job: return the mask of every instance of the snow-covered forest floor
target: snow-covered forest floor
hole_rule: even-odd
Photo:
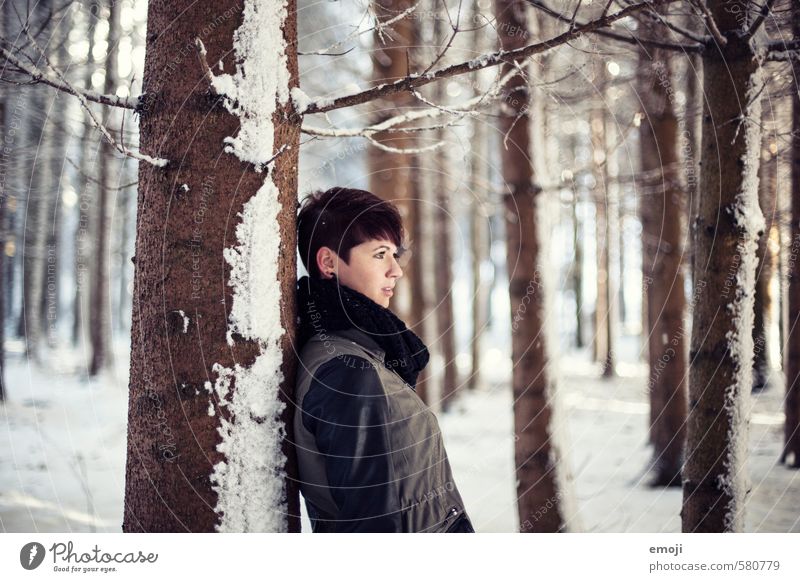
[[[0,407],[0,526],[4,532],[58,532],[121,531],[126,447],[127,389],[127,351],[119,344],[114,371],[98,381],[84,381],[76,370],[77,355],[66,351],[50,358],[45,368],[37,369],[12,349],[8,356],[7,379],[8,401]],[[574,477],[574,493],[581,530],[595,532],[680,532],[681,489],[648,489],[645,472],[650,455],[647,439],[646,365],[636,361],[638,345],[629,337],[622,346],[617,378],[604,382],[584,351],[562,355],[560,388],[566,431],[567,462]],[[512,401],[507,366],[486,365],[493,371],[482,388],[464,395],[453,411],[440,417],[454,476],[478,532],[511,532],[517,529],[513,467]],[[749,470],[752,486],[746,513],[746,532],[800,532],[800,472],[787,470],[777,463],[782,442],[783,390],[778,371],[770,389],[752,397]],[[302,531],[308,531],[308,521],[304,518]]]

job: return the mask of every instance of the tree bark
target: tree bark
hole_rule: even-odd
[[[771,325],[772,300],[771,283],[776,271],[776,255],[771,240],[777,226],[777,138],[771,130],[764,130],[760,149],[761,161],[759,168],[759,204],[765,219],[765,229],[759,238],[756,253],[757,260],[754,302],[754,320],[753,339],[754,345],[753,390],[758,391],[767,388],[771,371],[769,332]],[[762,113],[762,128],[773,127],[774,111],[767,105]]]
[[[456,353],[452,293],[453,280],[451,268],[452,263],[451,240],[451,222],[453,221],[452,202],[454,191],[452,176],[455,168],[449,155],[450,145],[439,149],[437,157],[438,161],[435,180],[436,190],[434,216],[435,223],[434,234],[434,248],[435,266],[433,275],[437,301],[436,308],[437,338],[438,349],[443,359],[443,372],[441,378],[441,405],[443,413],[451,409],[459,385],[456,364]],[[439,130],[439,139],[446,141],[447,137],[445,130]],[[443,92],[437,92],[436,102],[443,103]]]
[[[788,308],[786,331],[786,351],[784,365],[786,376],[784,447],[779,461],[793,468],[800,468],[800,259],[797,254],[800,249],[800,63],[794,58],[792,65],[794,83],[792,93],[791,183],[791,204],[790,243],[786,265],[788,288],[787,298]],[[800,7],[795,3],[792,9],[793,35],[795,40],[800,39]]]
[[[73,316],[72,339],[74,345],[79,346],[88,330],[89,304],[89,293],[91,281],[91,272],[89,260],[92,242],[91,230],[90,209],[94,207],[97,188],[91,177],[94,173],[93,161],[97,156],[92,154],[92,146],[100,143],[101,138],[92,125],[88,113],[83,112],[83,131],[79,153],[79,179],[81,183],[78,200],[78,221],[74,235],[75,257],[74,269],[75,283],[75,291],[73,299]],[[95,70],[95,64],[93,54],[95,33],[99,16],[99,3],[90,3],[87,17],[88,52],[83,81],[84,89],[92,89],[92,76]]]
[[[685,196],[681,187],[678,145],[678,122],[671,97],[673,84],[670,60],[662,49],[653,49],[648,53],[642,50],[639,54],[639,93],[645,113],[639,130],[642,152],[642,171],[647,178],[643,187],[645,198],[639,203],[644,244],[643,265],[648,322],[647,331],[648,342],[651,433],[653,449],[651,486],[679,486],[683,454],[687,408],[687,369],[684,277],[682,268],[683,248],[683,203]]]
[[[143,108],[140,127],[142,152],[171,160],[165,168],[140,163],[133,306],[124,531],[299,531],[299,502],[291,426],[295,362],[293,343],[295,318],[297,171],[300,119],[282,95],[298,82],[295,2],[246,2],[203,0],[155,0],[149,3],[143,90],[149,97]],[[257,97],[246,82],[275,83],[275,113],[263,119],[228,112],[235,106],[214,95],[197,58],[196,38],[204,43],[208,63],[223,63],[225,72],[237,72],[227,85],[243,82],[237,104]],[[282,152],[264,172],[231,154],[224,141],[231,136],[241,136],[247,123],[250,133],[262,128],[275,138],[270,148],[256,149],[262,142],[227,140],[232,151],[263,165],[271,151]],[[238,28],[250,41],[273,51],[252,55],[252,44],[234,44],[234,33]],[[271,286],[242,292],[243,279]],[[274,307],[276,319],[258,320],[259,315]],[[265,71],[278,75],[276,82],[262,77]],[[268,93],[258,103],[269,104],[273,96]]]
[[[765,224],[758,204],[757,177],[761,139],[760,122],[760,66],[751,43],[737,34],[743,25],[737,17],[756,9],[744,0],[708,1],[708,8],[728,43],[723,47],[711,46],[703,54],[704,88],[705,93],[702,138],[702,163],[698,214],[693,221],[694,265],[694,304],[690,359],[689,410],[683,484],[682,531],[687,532],[714,532],[743,531],[745,502],[749,488],[746,462],[748,443],[747,409],[752,380],[753,342],[752,334],[755,275],[755,253],[758,237]]]
[[[608,177],[608,153],[606,129],[606,110],[600,107],[594,107],[590,115],[591,135],[595,181],[594,198],[595,204],[597,281],[596,288],[594,339],[594,357],[602,366],[602,376],[606,378],[614,376],[615,358],[613,340],[613,330],[612,319],[616,311],[613,306],[613,295],[611,287],[610,253],[611,239],[611,226],[613,207],[610,200],[610,189]],[[605,66],[600,62],[596,67],[600,89],[605,93]]]
[[[404,221],[404,227],[408,229],[411,223],[409,219],[415,187],[410,169],[412,162],[409,154],[372,147],[368,153],[370,191],[383,199],[395,203]],[[375,49],[372,53],[373,72],[372,77],[375,84],[390,83],[409,74],[411,52],[416,46],[416,22],[410,15],[392,24],[391,34],[375,32],[373,39]],[[413,301],[419,302],[409,292],[419,284],[410,279],[419,276],[419,269],[410,268],[408,274],[398,281],[395,291],[396,300],[392,307],[411,329],[417,328],[418,321],[413,320],[412,313],[421,310],[419,305],[412,306]],[[412,105],[414,98],[409,92],[390,96],[375,102],[372,123],[378,123],[399,113],[403,113]],[[373,0],[373,7],[377,18],[383,21],[395,17],[413,4],[415,0]],[[416,141],[413,135],[401,132],[375,134],[375,140],[389,148],[406,149],[414,147]],[[408,236],[415,241],[416,233],[408,231]]]
[[[100,146],[100,153],[96,212],[94,217],[95,225],[95,242],[93,250],[93,269],[91,289],[91,306],[89,317],[92,356],[89,369],[90,376],[94,376],[112,363],[113,353],[111,346],[111,318],[109,278],[110,274],[109,249],[110,206],[109,201],[114,184],[114,175],[118,167],[113,148],[107,141],[103,140]],[[117,61],[119,45],[121,2],[111,2],[108,23],[109,28],[107,40],[108,46],[105,64],[104,94],[111,95],[116,94],[117,74]],[[115,117],[114,112],[107,106],[103,112],[103,124],[108,128]]]
[[[503,176],[506,192],[504,197],[507,244],[507,263],[512,325],[512,381],[514,404],[515,460],[520,532],[559,532],[568,529],[563,483],[559,474],[563,470],[561,452],[553,435],[554,407],[557,395],[551,371],[544,322],[544,289],[542,282],[539,231],[535,210],[537,194],[541,191],[533,171],[530,128],[531,93],[524,77],[517,75],[510,82],[499,113],[500,134],[508,136],[507,144],[501,150]],[[522,46],[530,35],[525,1],[521,0],[495,0],[496,26],[504,51]],[[513,65],[507,62],[502,65],[501,74],[506,74]]]

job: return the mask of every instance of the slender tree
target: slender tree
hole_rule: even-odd
[[[710,17],[721,38],[703,52],[704,99],[699,209],[693,220],[694,286],[695,305],[692,324],[686,456],[683,472],[682,528],[684,532],[742,531],[748,486],[746,458],[748,444],[747,403],[752,383],[753,341],[753,302],[757,240],[765,225],[758,203],[757,178],[761,139],[760,120],[762,82],[761,65],[752,39],[753,25],[748,16],[755,13],[755,3],[747,0],[711,0],[707,2]]]
[[[544,257],[540,256],[539,226],[536,215],[536,198],[541,189],[537,183],[531,158],[530,111],[533,107],[527,78],[518,72],[512,80],[499,113],[499,129],[507,139],[501,151],[504,194],[507,258],[512,326],[512,384],[514,404],[515,462],[517,481],[517,500],[520,528],[524,532],[555,532],[568,530],[563,474],[562,453],[554,437],[554,400],[557,396],[551,369],[545,330],[544,289],[540,264]],[[511,50],[526,43],[530,34],[525,1],[521,0],[494,0],[498,34],[503,50]],[[505,62],[502,72],[514,68],[513,62]]]
[[[792,62],[792,88],[791,94],[792,110],[791,164],[791,219],[789,232],[790,238],[787,261],[788,297],[788,315],[785,335],[786,343],[784,368],[786,375],[786,396],[784,402],[785,417],[784,434],[784,447],[779,461],[793,468],[800,468],[800,258],[797,254],[800,250],[800,62],[795,58]],[[793,37],[795,41],[800,41],[800,6],[794,2],[792,9]]]
[[[653,451],[651,486],[679,486],[683,454],[687,408],[687,332],[684,328],[685,298],[683,268],[683,208],[685,197],[682,187],[678,147],[678,122],[671,96],[674,92],[670,56],[660,49],[640,50],[638,68],[639,94],[643,110],[640,133],[644,199],[639,203],[644,244],[643,264],[648,322],[649,391],[650,395]]]

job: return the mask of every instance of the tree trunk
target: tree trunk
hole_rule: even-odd
[[[572,285],[575,297],[575,320],[576,324],[575,337],[575,345],[579,350],[585,346],[583,335],[583,242],[581,223],[578,213],[579,196],[577,187],[573,186],[572,191],[573,197],[571,203],[572,239],[574,251],[574,255],[572,271]]]
[[[510,82],[498,116],[501,135],[507,135],[507,144],[501,148],[503,178],[506,190],[504,197],[507,244],[507,264],[512,324],[512,380],[514,405],[515,460],[520,531],[525,532],[558,532],[568,530],[565,490],[561,472],[565,470],[561,456],[563,452],[554,436],[554,417],[557,394],[548,353],[544,311],[545,301],[540,264],[544,259],[540,254],[539,228],[535,211],[537,194],[542,189],[536,184],[531,157],[530,123],[531,95],[526,79],[517,74]],[[524,45],[530,37],[525,1],[521,0],[495,0],[496,26],[504,51]],[[508,73],[512,64],[507,62],[502,65],[501,75]]]
[[[102,139],[91,123],[88,113],[83,112],[83,132],[80,147],[79,169],[78,178],[81,182],[78,200],[78,222],[76,226],[74,238],[75,254],[74,272],[75,280],[75,291],[73,301],[73,319],[72,338],[74,346],[80,345],[88,328],[90,276],[89,260],[92,242],[90,217],[89,210],[94,207],[97,188],[91,177],[94,173],[94,161],[93,148]],[[88,54],[84,74],[83,84],[85,89],[92,89],[92,76],[95,70],[95,66],[93,54],[95,33],[99,16],[99,5],[93,2],[89,6],[87,17]]]
[[[111,346],[111,321],[109,277],[110,262],[109,257],[110,198],[114,187],[114,178],[119,164],[115,157],[113,147],[105,139],[100,146],[100,159],[95,220],[95,242],[93,250],[93,268],[91,290],[91,308],[89,312],[90,333],[92,354],[89,370],[89,375],[94,376],[112,363],[113,353]],[[117,64],[120,30],[121,3],[111,1],[108,21],[109,28],[107,40],[108,46],[105,64],[104,94],[115,94],[117,82]],[[107,128],[116,117],[110,107],[105,107],[103,117],[103,123]]]
[[[133,306],[124,531],[299,531],[299,502],[291,426],[295,362],[293,345],[295,313],[296,267],[294,250],[296,246],[297,170],[300,121],[286,95],[297,79],[296,2],[154,0],[149,3],[143,92],[149,96],[143,107],[140,128],[142,153],[170,160],[166,168],[140,162]],[[215,96],[198,62],[195,38],[204,42],[208,64],[222,61],[229,76],[214,79],[213,87],[232,88],[226,97]],[[256,171],[278,152],[282,152],[264,171]]]
[[[777,147],[776,138],[772,131],[764,131],[761,150],[761,161],[759,169],[759,204],[765,219],[765,227],[763,233],[759,238],[756,254],[757,260],[754,302],[754,320],[753,337],[754,347],[753,390],[758,391],[767,388],[771,369],[769,354],[769,332],[771,325],[772,299],[771,284],[776,268],[776,255],[772,247],[771,239],[773,234],[773,228],[777,228],[777,196],[776,191],[777,183]],[[762,122],[763,127],[772,126],[770,120],[774,117],[772,109],[765,107]],[[776,148],[774,153],[770,148]]]
[[[407,325],[425,342],[426,338],[425,329],[425,323],[428,307],[425,289],[424,264],[422,260],[413,260],[404,268],[405,277],[409,278],[410,302],[410,313]],[[424,165],[418,154],[414,154],[409,157],[412,167],[411,196],[408,215],[405,226],[410,236],[419,244],[425,239],[422,235],[423,229],[423,213],[428,212],[429,207],[423,201],[424,192],[421,177],[424,170]],[[423,402],[430,405],[430,397],[428,391],[430,366],[427,366],[418,376],[415,389],[417,394]]]
[[[596,231],[597,289],[595,309],[594,344],[594,358],[602,364],[602,376],[607,378],[614,375],[614,355],[612,318],[614,313],[612,298],[610,260],[612,205],[610,199],[610,190],[608,176],[608,153],[606,129],[606,110],[601,107],[594,107],[591,112],[590,117],[595,183],[594,195],[596,214]],[[599,87],[605,92],[605,67],[601,63],[596,65]]]
[[[412,181],[410,156],[405,153],[372,147],[368,153],[370,191],[383,199],[395,203],[404,221],[404,227],[408,229],[411,201],[415,188]],[[374,49],[372,53],[373,70],[372,75],[374,84],[389,83],[410,73],[409,68],[410,53],[416,45],[416,20],[410,15],[392,24],[390,35],[376,30],[373,39]],[[415,299],[410,294],[410,290],[417,287],[417,283],[411,281],[411,277],[419,276],[419,270],[412,268],[409,273],[398,281],[395,293],[397,299],[392,308],[409,327],[416,328],[418,322],[412,319],[411,313],[419,311],[420,307],[410,305]],[[415,99],[410,93],[400,93],[375,102],[375,111],[371,119],[374,124],[405,111]],[[394,17],[414,4],[414,0],[372,0],[376,18],[383,21]],[[385,147],[400,150],[414,147],[415,139],[410,133],[393,133],[375,134],[374,139]],[[408,236],[414,241],[416,233],[408,232]]]
[[[470,231],[472,286],[472,334],[470,347],[471,353],[471,370],[467,384],[468,390],[472,390],[481,385],[482,379],[481,367],[482,337],[487,324],[487,309],[488,281],[484,281],[483,272],[488,256],[487,212],[486,207],[489,182],[488,171],[488,135],[486,123],[479,119],[474,119],[473,124],[470,171],[471,188]]]
[[[434,248],[435,266],[433,275],[437,302],[436,307],[437,338],[438,348],[443,360],[443,372],[441,380],[441,404],[443,412],[447,412],[453,404],[458,386],[452,292],[453,279],[451,268],[453,260],[451,250],[451,223],[454,219],[451,201],[455,192],[452,178],[455,167],[449,155],[452,146],[446,146],[437,151],[438,166],[435,179],[436,189],[434,217],[435,222],[434,235]],[[447,135],[444,130],[439,130],[439,139],[446,141]],[[443,92],[438,92],[436,102],[443,103]]]
[[[643,264],[648,322],[649,391],[651,408],[651,441],[654,446],[651,467],[652,475],[651,486],[680,486],[680,480],[687,409],[687,394],[686,377],[687,369],[684,277],[682,268],[683,206],[685,195],[681,188],[678,146],[678,122],[671,97],[672,77],[668,55],[658,49],[639,52],[639,94],[645,111],[639,132],[642,151],[642,171],[646,177],[644,188],[645,198],[640,204],[644,245]]]
[[[788,309],[786,331],[786,351],[784,365],[786,380],[784,447],[779,461],[793,468],[800,468],[800,260],[797,255],[800,248],[800,63],[794,58],[792,66],[794,84],[792,92],[791,185],[791,201],[790,244],[786,265],[788,288],[787,297]],[[800,39],[800,7],[795,3],[792,8],[793,22],[793,36],[795,40]]]
[[[28,119],[35,127],[30,145],[31,165],[26,167],[30,170],[25,213],[23,253],[23,301],[21,334],[25,339],[27,358],[41,364],[41,341],[44,324],[42,316],[42,304],[44,300],[48,226],[48,219],[54,203],[53,189],[55,185],[52,160],[54,153],[54,105],[56,97],[49,88],[41,85],[33,88],[32,97],[32,110],[41,113]],[[46,48],[46,42],[53,33],[53,21],[49,18],[54,7],[52,2],[41,2],[30,12],[31,27],[37,32],[41,29],[39,41]],[[38,66],[45,66],[44,58],[39,58]]]
[[[699,212],[693,223],[695,308],[693,315],[686,454],[683,477],[682,531],[687,532],[715,532],[742,531],[748,487],[746,460],[748,444],[747,410],[752,381],[753,342],[753,298],[755,283],[755,254],[758,237],[765,225],[758,204],[757,178],[760,144],[760,112],[761,70],[751,45],[738,34],[742,24],[737,17],[753,9],[746,0],[708,1],[709,9],[727,43],[724,47],[711,46],[703,54],[704,104]]]

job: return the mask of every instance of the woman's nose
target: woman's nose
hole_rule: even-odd
[[[397,260],[393,256],[392,261],[392,266],[389,273],[389,277],[394,275],[399,278],[403,276],[403,271],[399,264]]]

